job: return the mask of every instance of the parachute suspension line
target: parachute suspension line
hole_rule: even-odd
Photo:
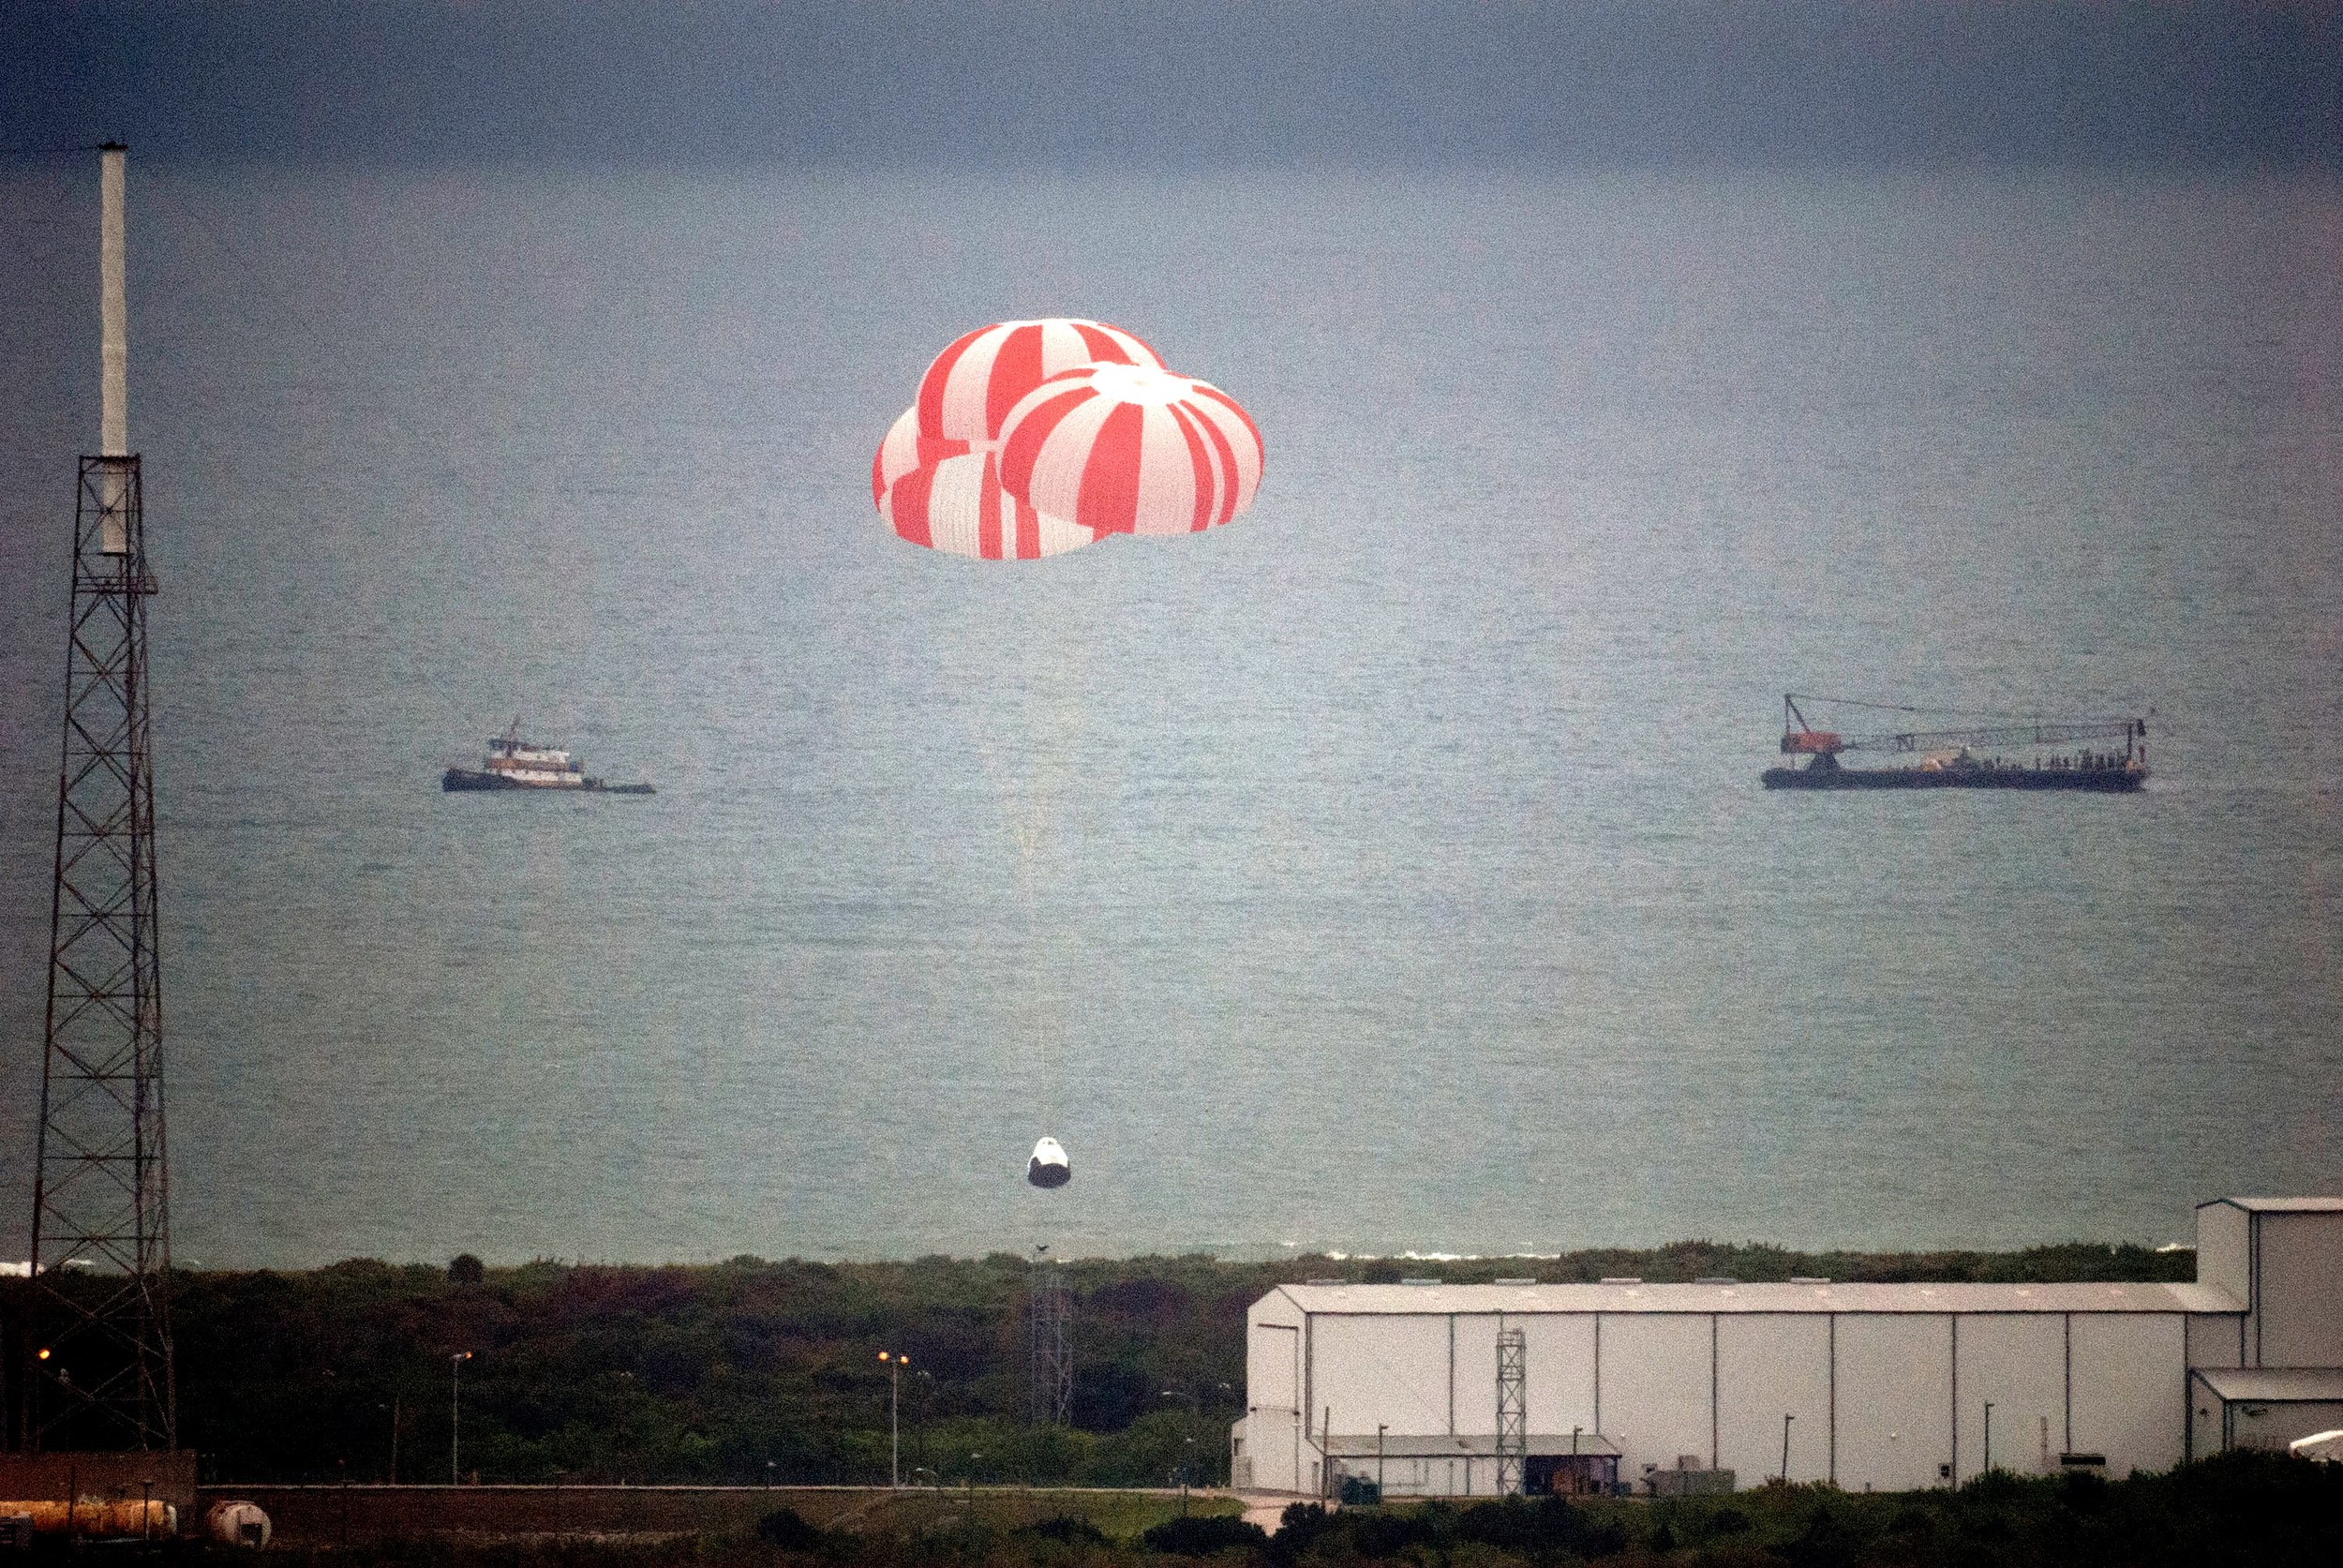
[[[1040,912],[1039,884],[1052,839],[1049,815],[1056,791],[1054,748],[1043,743],[1032,701],[1018,705],[1016,715],[989,732],[971,707],[971,743],[1000,813],[1006,845],[1010,854],[1017,927],[1013,940],[1004,944],[1019,972],[1012,976],[1012,1027],[1021,1039],[1028,1068],[1027,1095],[1037,1135],[1054,1135],[1058,1112],[1058,1055],[1052,1038],[1057,940]],[[1003,758],[1004,745],[1015,754],[1015,762]]]

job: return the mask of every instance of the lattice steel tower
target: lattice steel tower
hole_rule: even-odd
[[[1034,1267],[1030,1308],[1030,1365],[1031,1419],[1036,1426],[1069,1426],[1073,1379],[1072,1342],[1073,1293],[1060,1267],[1044,1261]]]
[[[170,1257],[146,619],[156,586],[143,551],[142,460],[127,447],[124,198],[126,150],[113,143],[101,149],[102,452],[79,460],[41,1100],[31,1232],[36,1289],[22,1434],[24,1447],[176,1447],[174,1386],[167,1294]]]
[[[1501,1328],[1497,1338],[1497,1427],[1495,1447],[1497,1459],[1497,1489],[1500,1495],[1520,1495],[1523,1491],[1527,1444],[1526,1410],[1526,1351],[1524,1331],[1518,1328]]]

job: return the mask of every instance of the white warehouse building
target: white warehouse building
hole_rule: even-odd
[[[1231,1431],[1231,1478],[1239,1488],[1311,1496],[1334,1492],[1343,1479],[1377,1480],[1391,1497],[1579,1489],[1694,1471],[1701,1486],[1754,1485],[1779,1474],[1859,1491],[1906,1489],[1967,1481],[1990,1467],[2025,1473],[2085,1464],[2115,1475],[2163,1469],[2239,1442],[2275,1446],[2343,1420],[2343,1198],[2221,1199],[2198,1207],[2198,1281],[2188,1284],[1569,1283],[1282,1285],[1250,1307],[1246,1331],[1246,1412]]]

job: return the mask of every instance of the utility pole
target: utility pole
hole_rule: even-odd
[[[890,1379],[890,1486],[900,1489],[900,1371],[908,1362],[908,1355],[895,1354],[883,1351],[877,1353],[879,1361],[888,1366]]]
[[[1331,1404],[1324,1407],[1321,1430],[1321,1459],[1320,1467],[1319,1489],[1321,1501],[1332,1493],[1333,1482],[1333,1460],[1331,1453]]]
[[[451,1485],[460,1485],[459,1445],[460,1432],[460,1367],[463,1363],[471,1358],[472,1351],[455,1352],[451,1357]]]
[[[1790,1429],[1795,1418],[1793,1414],[1785,1412],[1783,1420],[1781,1472],[1781,1478],[1786,1485],[1789,1454]]]

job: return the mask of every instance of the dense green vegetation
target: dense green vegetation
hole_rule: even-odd
[[[845,1264],[745,1259],[691,1267],[403,1265],[357,1261],[303,1273],[187,1273],[173,1283],[182,1440],[202,1452],[205,1477],[250,1482],[389,1478],[395,1440],[400,1479],[445,1480],[449,1469],[451,1355],[473,1352],[462,1367],[462,1470],[488,1481],[868,1482],[887,1479],[888,1375],[880,1350],[910,1355],[902,1389],[903,1470],[959,1480],[1123,1486],[1225,1480],[1228,1426],[1240,1411],[1245,1309],[1276,1283],[1314,1277],[1379,1281],[1436,1270],[1456,1282],[1530,1274],[1554,1281],[1634,1274],[1657,1281],[1725,1274],[1754,1281],[1805,1274],[1873,1280],[2188,1279],[2193,1255],[2080,1245],[2006,1253],[1858,1255],[1688,1243],[1650,1251],[1599,1250],[1553,1259],[1426,1263],[1313,1258],[1248,1265],[1199,1257],[1074,1262],[1067,1271],[1078,1296],[1073,1430],[1026,1425],[1025,1262],[1014,1257]],[[0,1302],[22,1308],[22,1283],[0,1280]]]
[[[2327,1568],[2343,1560],[2343,1469],[2268,1454],[2236,1453],[2160,1475],[2111,1483],[2082,1475],[2033,1480],[1990,1474],[1961,1489],[1877,1496],[1775,1485],[1739,1494],[1649,1502],[1533,1501],[1326,1511],[1296,1504],[1274,1535],[1223,1513],[1165,1517],[1158,1499],[1154,1521],[1097,1519],[1079,1505],[1054,1515],[1014,1516],[943,1502],[827,1531],[779,1510],[754,1535],[614,1542],[581,1540],[469,1544],[442,1538],[355,1548],[272,1553],[321,1567],[380,1561],[421,1568],[1172,1568],[1205,1559],[1228,1568],[1350,1568],[1386,1562],[1414,1568],[1560,1568],[1581,1563],[1643,1568],[2173,1568],[2250,1563],[2259,1568]]]

